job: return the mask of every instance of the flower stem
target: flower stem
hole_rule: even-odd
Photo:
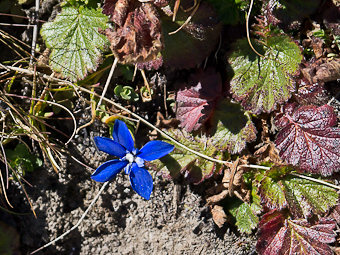
[[[338,186],[325,181],[314,178],[309,176],[303,175],[296,173],[290,173],[290,175],[296,176],[301,178],[309,180],[325,185],[333,188],[336,189],[340,190],[340,187]]]
[[[104,97],[103,100],[126,112],[130,114],[134,117],[148,126],[155,130],[163,136],[168,139],[174,143],[178,146],[181,147],[186,150],[203,158],[217,163],[230,165],[232,162],[220,160],[210,157],[194,150],[184,145],[176,140],[166,133],[149,122],[145,120],[145,119],[134,113],[128,109],[113,101]],[[86,92],[95,96],[100,96],[97,94],[87,89],[82,87],[78,87],[79,90],[82,91]]]

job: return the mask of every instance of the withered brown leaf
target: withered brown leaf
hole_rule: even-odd
[[[218,205],[214,205],[211,209],[212,216],[213,220],[215,223],[219,228],[223,227],[224,224],[227,220],[227,216],[225,212],[224,211],[223,207]]]
[[[104,31],[111,44],[110,47],[113,53],[120,63],[127,64],[133,64],[152,60],[157,57],[162,48],[161,35],[161,26],[157,12],[154,6],[150,3],[141,3],[135,0],[106,0],[104,6],[103,13],[112,17],[109,19],[116,24],[114,29],[109,28]]]

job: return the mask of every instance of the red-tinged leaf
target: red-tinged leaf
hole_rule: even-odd
[[[226,149],[232,154],[238,154],[245,148],[247,143],[254,141],[256,138],[257,131],[254,124],[251,119],[250,115],[246,112],[242,111],[241,106],[238,104],[232,103],[228,100],[225,99],[218,102],[213,115],[211,119],[210,117],[209,124],[212,126],[211,131],[211,135],[215,146],[221,149]],[[216,125],[216,129],[214,128]]]
[[[176,99],[177,103],[177,111],[176,116],[180,121],[182,126],[189,132],[199,129],[205,121],[207,121],[213,112],[216,102],[217,98],[221,97],[222,89],[222,84],[220,75],[216,71],[212,69],[208,69],[207,71],[200,71],[190,76],[188,86],[178,91]]]
[[[336,207],[335,207],[330,215],[331,218],[335,219],[338,225],[340,225],[340,202],[339,205],[338,203]]]
[[[188,151],[177,148],[168,155],[158,160],[153,161],[151,165],[157,171],[165,178],[176,178],[181,174],[183,174],[187,181],[196,185],[209,178],[215,174],[219,174],[223,168],[223,165],[207,160]],[[182,129],[168,129],[167,131],[174,139],[196,151],[198,151],[210,157],[222,160],[227,155],[223,151],[212,143],[212,139],[204,135],[198,135],[194,136]],[[167,143],[173,143],[172,141],[168,140]]]
[[[129,12],[139,6],[140,4],[138,1],[134,0],[105,0],[104,2],[103,9],[102,13],[108,16],[110,16],[110,20],[120,27],[124,25],[126,19]],[[156,0],[152,1],[147,1],[152,3],[158,7],[163,7],[167,5],[168,4],[167,0]]]
[[[288,174],[295,169],[290,166],[275,166],[265,172],[259,171],[255,177],[256,181],[259,185],[258,186],[259,193],[262,201],[269,209],[281,209],[288,207],[291,214],[297,218],[310,218],[314,215],[323,215],[338,202],[339,195],[337,193],[335,189],[319,183],[290,175]]]
[[[309,223],[306,219],[300,219],[294,220],[287,218],[287,216],[275,210],[265,214],[259,224],[259,238],[256,247],[260,255],[283,254],[289,254],[324,255],[333,254],[332,250],[327,244],[335,241],[335,233],[333,230],[336,225],[332,219],[323,218],[314,224]]]
[[[114,1],[110,0],[105,2],[103,12],[107,15],[111,16],[111,19],[116,25],[114,29],[108,28],[104,32],[111,44],[111,49],[115,56],[122,63],[128,63],[133,64],[152,60],[157,58],[158,55],[162,48],[161,35],[161,26],[157,12],[154,6],[149,3],[141,3],[136,1],[122,0]]]
[[[259,236],[258,241],[256,247],[257,251],[261,254],[270,254],[265,252],[269,245],[273,246],[269,249],[273,251],[272,255],[273,254],[279,254],[278,252],[282,246],[282,244],[285,233],[281,230],[284,226],[285,215],[281,211],[273,210],[263,215],[261,220],[259,223]]]
[[[276,119],[276,125],[282,129],[277,136],[275,143],[280,152],[280,157],[289,164],[297,166],[301,169],[308,172],[317,173],[327,176],[340,169],[340,128],[333,127],[337,121],[336,116],[332,107],[327,105],[319,107],[313,106],[304,106],[298,107],[293,104],[289,104],[285,109],[283,114]]]
[[[310,105],[310,104],[314,105],[318,105],[320,106],[326,104],[329,100],[328,96],[324,87],[323,84],[314,83],[310,83],[305,79],[301,79],[299,82],[299,86],[297,94],[296,93],[295,98],[299,104]]]
[[[230,65],[228,68],[229,75],[232,76],[230,83],[230,90],[235,100],[239,101],[244,108],[255,114],[259,114],[262,112],[271,112],[276,109],[278,105],[287,102],[291,95],[292,91],[295,91],[295,83],[293,76],[297,74],[302,57],[299,47],[286,35],[270,35],[263,35],[263,44],[255,41],[252,45],[265,57],[259,57],[249,45],[247,39],[240,39],[233,45],[233,49],[228,59]]]

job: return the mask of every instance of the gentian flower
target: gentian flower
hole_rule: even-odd
[[[105,137],[94,137],[95,144],[99,150],[120,158],[108,161],[99,166],[91,176],[92,179],[98,182],[104,182],[112,180],[123,168],[125,173],[129,175],[130,183],[134,191],[145,199],[149,200],[153,187],[153,181],[151,175],[144,167],[144,162],[154,160],[162,157],[171,152],[174,148],[174,146],[162,141],[150,141],[139,150],[135,148],[133,139],[124,121],[116,120],[114,124],[113,134],[112,132],[113,140]]]

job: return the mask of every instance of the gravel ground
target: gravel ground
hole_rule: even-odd
[[[183,182],[164,181],[154,173],[154,190],[149,201],[144,200],[131,189],[127,175],[119,174],[104,191],[81,225],[62,240],[37,254],[176,254],[250,254],[255,253],[255,237],[239,235],[236,230],[227,226],[223,229],[219,229],[214,225],[209,211],[201,195],[204,191],[204,185],[196,186],[191,186]],[[20,216],[16,216],[0,211],[0,220],[4,221],[15,227],[20,235],[20,249],[22,254],[27,254],[71,228],[79,219],[103,184],[94,182],[90,178],[91,171],[70,158],[65,158],[64,166],[58,174],[50,166],[36,171],[26,177],[33,187],[25,186],[37,215],[37,219],[31,214]],[[77,145],[70,146],[70,151],[74,157],[94,168],[109,158],[103,153],[97,152],[90,137],[100,134],[108,136],[108,132],[105,128],[100,132],[83,133],[77,139]],[[8,192],[12,203],[16,212],[30,212],[30,207],[21,188],[13,185]]]

